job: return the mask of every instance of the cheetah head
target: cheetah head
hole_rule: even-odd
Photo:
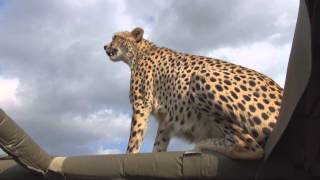
[[[137,27],[130,32],[127,31],[115,33],[115,34],[112,39],[112,41],[104,46],[104,49],[106,53],[112,61],[123,61],[130,65],[135,57],[136,56],[139,45],[139,43],[143,40],[143,36],[144,30],[141,28]]]

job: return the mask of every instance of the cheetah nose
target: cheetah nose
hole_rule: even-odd
[[[104,50],[107,50],[108,46],[106,45],[104,45]]]

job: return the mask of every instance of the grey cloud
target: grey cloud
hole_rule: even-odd
[[[117,29],[117,19],[120,14],[117,10],[117,5],[110,1],[96,1],[97,4],[88,5],[82,8],[62,1],[30,1],[26,2],[10,1],[0,8],[0,19],[1,23],[0,36],[0,60],[1,74],[14,78],[19,78],[20,84],[17,94],[18,98],[21,102],[20,106],[8,110],[17,121],[40,143],[51,151],[58,153],[70,153],[70,146],[74,147],[74,154],[89,151],[82,145],[89,142],[93,142],[99,138],[92,133],[85,133],[79,129],[72,129],[62,126],[61,122],[68,121],[67,114],[80,115],[85,116],[101,109],[108,108],[117,109],[119,113],[130,113],[128,98],[129,80],[130,72],[126,65],[113,63],[108,59],[103,50],[103,46]],[[105,123],[109,123],[107,118]]]
[[[275,43],[285,43],[291,40],[294,29],[297,9],[298,5],[298,1],[292,2],[287,1],[283,2],[273,1],[243,1],[239,0],[201,1],[194,1],[190,0],[182,1],[175,1],[167,0],[166,3],[159,4],[150,9],[160,9],[155,13],[141,4],[141,1],[135,1],[130,4],[136,4],[135,7],[128,5],[128,10],[134,14],[137,20],[143,16],[155,16],[155,21],[152,30],[151,39],[155,41],[160,45],[170,47],[182,51],[197,53],[210,50],[219,47],[232,46],[234,47],[258,41],[262,41],[279,32],[280,36],[276,38]],[[287,26],[277,23],[283,17],[290,21]],[[148,3],[145,3],[147,7],[152,6]],[[136,5],[140,2],[140,6]],[[141,13],[134,13],[137,11]]]
[[[144,26],[150,29],[150,39],[154,41],[159,45],[179,50],[198,53],[222,46],[238,46],[261,40],[280,32],[280,37],[273,40],[275,44],[287,43],[291,36],[294,24],[283,25],[275,23],[280,14],[287,13],[289,20],[294,19],[297,5],[284,6],[275,1],[191,1],[141,1],[111,1],[97,0],[83,6],[79,5],[82,1],[40,1],[33,0],[26,1],[12,0],[0,5],[0,75],[20,79],[20,84],[17,95],[22,105],[12,108],[2,107],[43,146],[50,152],[57,154],[81,154],[93,151],[87,145],[99,142],[114,144],[108,141],[108,137],[102,137],[94,131],[85,131],[77,126],[73,127],[69,124],[65,125],[71,118],[79,115],[85,117],[104,108],[116,110],[118,114],[130,114],[130,107],[128,97],[130,71],[124,63],[113,63],[109,61],[102,49],[103,45],[109,40],[113,33],[130,24]],[[146,142],[145,149],[151,150],[155,134],[156,123],[151,122]],[[122,131],[117,136],[123,138],[122,143],[126,143],[129,132]],[[174,143],[169,147],[176,149],[189,147],[182,143]],[[130,22],[120,18],[124,14],[130,17]],[[125,6],[125,12],[121,12],[121,6]]]

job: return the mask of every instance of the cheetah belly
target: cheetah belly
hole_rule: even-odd
[[[197,110],[192,112],[191,116],[186,112],[179,114],[174,113],[171,118],[168,111],[162,107],[158,106],[154,106],[153,115],[155,116],[159,123],[165,123],[171,131],[171,137],[178,137],[183,139],[191,143],[196,143],[203,140],[210,138],[214,138],[223,137],[223,128],[222,124],[215,123],[213,116],[204,116],[200,117],[196,115]],[[180,116],[180,120],[176,121],[173,117]],[[183,119],[183,123],[181,123],[182,121]]]
[[[183,114],[185,115],[184,121],[185,119],[185,123],[182,125],[178,123],[174,124],[173,133],[173,135],[184,139],[192,143],[196,143],[203,140],[210,138],[214,138],[223,137],[223,128],[221,124],[218,124],[214,121],[212,115],[210,118],[209,116],[201,117],[201,119],[197,118],[195,114],[189,118],[187,118],[187,114]]]

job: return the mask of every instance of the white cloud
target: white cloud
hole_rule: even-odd
[[[286,75],[286,73],[282,73],[280,74],[273,79],[282,87],[284,87]]]
[[[62,1],[69,6],[72,6],[76,8],[85,8],[89,6],[92,6],[97,4],[97,0],[70,0],[66,1]]]
[[[8,154],[6,153],[2,150],[0,148],[0,156],[4,156]]]
[[[16,92],[19,85],[19,81],[18,78],[14,78],[10,79],[6,78],[0,76],[0,107],[5,107],[19,104],[19,101],[16,95]]]
[[[105,148],[102,146],[100,146],[97,151],[96,154],[119,154],[123,153],[121,150],[117,149],[113,149]]]
[[[129,133],[130,123],[131,118],[127,114],[117,113],[110,109],[103,109],[85,116],[72,114],[69,121],[63,121],[64,126],[69,127],[75,130],[79,131],[83,134],[90,134],[91,136],[100,137],[96,140],[102,140],[108,142],[120,142],[125,135]],[[67,117],[63,119],[68,119]]]
[[[185,151],[194,149],[194,144],[191,144],[182,139],[174,138],[172,138],[168,147],[168,151]]]
[[[208,53],[210,57],[220,58],[236,64],[250,68],[263,73],[269,76],[275,80],[282,85],[285,77],[286,72],[287,64],[289,57],[291,46],[289,43],[284,45],[278,46],[271,44],[270,41],[261,41],[263,42],[258,42],[243,46],[237,47],[229,47],[219,48]]]

